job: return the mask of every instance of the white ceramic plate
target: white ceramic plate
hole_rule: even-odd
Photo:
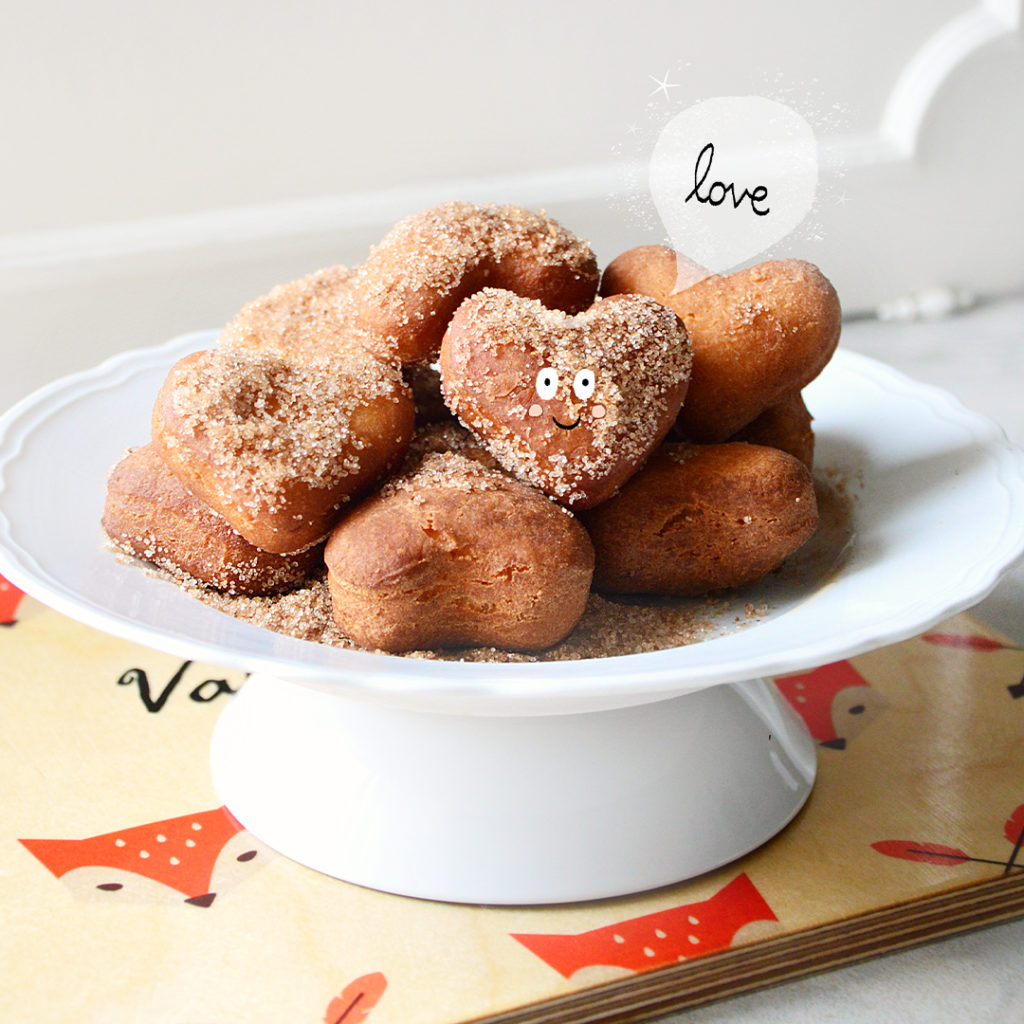
[[[339,650],[275,634],[226,616],[189,597],[175,586],[120,561],[104,547],[100,524],[106,473],[127,446],[148,440],[151,404],[168,367],[185,352],[213,345],[214,331],[177,338],[161,347],[125,353],[88,372],[65,378],[31,396],[0,419],[0,573],[50,606],[101,630],[178,655],[409,707],[470,713],[549,714],[634,705],[715,684],[800,670],[914,635],[984,597],[1024,549],[1024,454],[1010,446],[996,424],[967,410],[943,391],[919,384],[870,359],[841,351],[805,395],[815,419],[818,466],[835,468],[859,482],[854,509],[855,541],[840,571],[779,594],[767,616],[751,627],[686,647],[629,656],[573,662],[490,664],[419,660]]]

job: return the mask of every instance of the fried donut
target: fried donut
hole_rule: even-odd
[[[593,551],[585,531],[571,514],[523,483],[459,454],[429,452],[412,472],[396,478],[348,512],[332,532],[325,553],[334,618],[344,633],[362,646],[394,653],[437,647],[491,646],[514,651],[542,650],[568,635],[585,609],[593,568]]]
[[[813,468],[815,440],[812,424],[812,417],[800,393],[794,393],[779,403],[768,408],[754,420],[734,435],[731,439],[780,449],[796,457],[809,469]]]
[[[295,555],[272,554],[254,547],[187,489],[167,467],[151,443],[128,452],[112,470],[108,478],[102,527],[113,542],[126,552],[186,578],[231,594],[253,596],[277,593],[300,582],[322,555],[317,546]]]
[[[644,295],[617,296],[597,302],[583,313],[573,317],[507,291],[486,288],[463,303],[449,325],[441,349],[442,388],[447,404],[503,467],[572,509],[589,508],[608,498],[640,466],[674,423],[689,383],[690,353],[682,323],[672,311]]]
[[[398,474],[410,474],[427,455],[437,453],[454,453],[476,461],[493,470],[500,470],[501,466],[474,435],[453,418],[444,422],[432,423],[419,427],[410,443]]]
[[[222,348],[275,354],[294,362],[306,364],[333,357],[343,357],[354,348],[362,348],[390,361],[397,361],[397,352],[386,348],[381,339],[362,330],[355,324],[349,293],[353,270],[339,265],[322,269],[299,279],[277,286],[265,295],[245,305],[222,330],[217,344]]]
[[[352,275],[349,292],[356,326],[379,339],[385,353],[396,347],[402,364],[434,358],[450,319],[463,299],[486,286],[502,288],[542,301],[548,307],[575,313],[588,307],[595,297],[599,277],[596,259],[589,246],[542,212],[534,213],[515,206],[478,205],[462,202],[448,202],[410,217],[396,224]]]
[[[717,445],[665,443],[613,499],[580,516],[594,543],[596,560],[594,586],[599,592],[693,596],[749,585],[780,565],[814,534],[819,516],[810,472],[798,459],[777,449],[736,442]]]
[[[700,442],[724,442],[761,414],[813,380],[829,361],[839,339],[841,312],[835,289],[814,265],[794,259],[768,261],[730,275],[711,275],[675,294],[676,254],[664,246],[646,246],[624,252],[605,269],[600,294],[639,293],[649,295],[673,309],[684,321],[693,349],[692,383],[679,421],[684,435]]]
[[[172,368],[157,397],[153,415],[153,439],[168,466],[188,488],[221,515],[249,542],[264,550],[281,554],[299,551],[326,537],[342,504],[374,482],[399,459],[413,431],[413,404],[397,368],[357,348],[329,361],[300,366],[273,354],[220,348],[187,355]]]

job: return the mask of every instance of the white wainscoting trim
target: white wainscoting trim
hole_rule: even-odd
[[[632,195],[647,181],[647,168],[635,161],[618,161],[511,176],[457,180],[363,193],[222,209],[57,230],[0,236],[0,273],[8,273],[7,287],[18,287],[37,273],[63,265],[263,241],[301,240],[335,232],[387,226],[406,214],[456,196],[471,201],[511,202],[532,207],[561,203],[592,204]],[[820,142],[820,166],[824,176],[860,168],[891,166],[914,160],[924,118],[944,82],[968,57],[990,43],[1021,30],[1022,0],[983,0],[977,6],[950,19],[923,42],[907,62],[894,85],[874,132],[824,137]]]

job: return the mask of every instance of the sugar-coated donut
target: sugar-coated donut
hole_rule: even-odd
[[[354,273],[349,284],[356,326],[381,339],[384,350],[396,345],[402,363],[416,362],[435,357],[450,317],[464,299],[485,286],[503,288],[541,301],[549,307],[575,313],[593,302],[599,277],[596,259],[589,246],[546,215],[517,207],[450,202],[420,212],[396,224]]]
[[[271,291],[243,307],[222,330],[218,342],[222,348],[274,354],[298,363],[311,363],[334,357],[344,357],[355,348],[366,349],[383,358],[397,361],[397,351],[386,346],[380,338],[361,329],[356,325],[349,295],[353,270],[337,264],[275,287]]]
[[[325,553],[334,618],[343,632],[363,647],[396,653],[427,648],[491,646],[514,651],[541,650],[559,641],[572,630],[585,609],[593,568],[593,551],[585,531],[570,513],[525,484],[455,452],[429,452],[412,471],[397,477],[346,514],[332,532]]]
[[[253,545],[278,554],[302,550],[326,537],[343,502],[370,485],[398,460],[412,434],[414,414],[411,398],[396,367],[358,348],[326,361],[301,366],[270,353],[221,348],[187,355],[173,367],[158,394],[153,413],[153,439],[169,469]]]
[[[501,470],[501,466],[474,435],[451,417],[446,421],[426,424],[418,428],[407,450],[403,462],[395,475],[412,473],[427,455],[438,453],[454,453],[476,461],[493,470]]]
[[[166,466],[151,443],[128,452],[112,470],[108,478],[102,525],[109,538],[122,550],[178,575],[231,594],[255,596],[277,593],[299,583],[322,555],[316,546],[294,555],[273,554],[256,548],[239,535],[228,523],[190,492]]]
[[[155,399],[151,443],[128,453],[109,474],[103,525],[114,546],[170,571],[182,586],[196,582],[224,593],[189,589],[202,600],[282,632],[394,654],[457,650],[459,658],[502,658],[501,652],[539,652],[570,638],[548,657],[597,656],[622,647],[619,636],[650,633],[652,619],[673,612],[664,642],[693,642],[691,602],[665,602],[661,596],[692,597],[747,586],[778,567],[816,532],[819,514],[811,472],[815,437],[801,391],[824,367],[838,343],[841,312],[834,288],[815,266],[796,259],[773,260],[719,276],[659,245],[622,252],[600,276],[593,250],[548,215],[513,206],[448,201],[396,223],[358,267],[333,265],[274,288],[237,311],[213,349],[187,355],[172,367]],[[651,601],[602,601],[601,594],[653,595]],[[815,558],[827,539],[825,530],[809,551]],[[640,610],[645,625],[619,611]],[[805,552],[787,576],[810,563]],[[591,642],[606,631],[615,642]]]
[[[809,471],[798,459],[777,449],[736,442],[717,445],[665,443],[613,499],[580,516],[593,541],[596,556],[594,586],[599,592],[692,596],[748,585],[777,567],[815,533],[818,517],[814,488]]]
[[[442,389],[449,407],[506,469],[572,509],[589,508],[608,498],[639,467],[672,426],[687,390],[691,357],[683,324],[671,310],[644,295],[625,295],[599,301],[574,317],[506,291],[486,288],[464,302],[451,321],[441,348]]]
[[[841,312],[835,289],[814,265],[795,259],[771,260],[726,276],[711,275],[675,294],[676,254],[664,246],[642,246],[619,255],[606,269],[601,283],[601,294],[639,293],[649,295],[673,309],[684,320],[693,350],[692,382],[679,422],[685,436],[704,442],[724,442],[766,410],[805,386],[822,370],[834,352],[840,334]]]

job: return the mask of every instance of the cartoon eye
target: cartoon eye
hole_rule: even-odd
[[[536,392],[539,397],[544,400],[549,400],[555,397],[558,385],[558,379],[556,371],[551,368],[544,368],[539,371],[536,381]]]
[[[584,400],[589,399],[594,394],[596,379],[596,374],[591,370],[585,369],[579,371],[575,376],[573,384],[573,390],[577,398]]]

